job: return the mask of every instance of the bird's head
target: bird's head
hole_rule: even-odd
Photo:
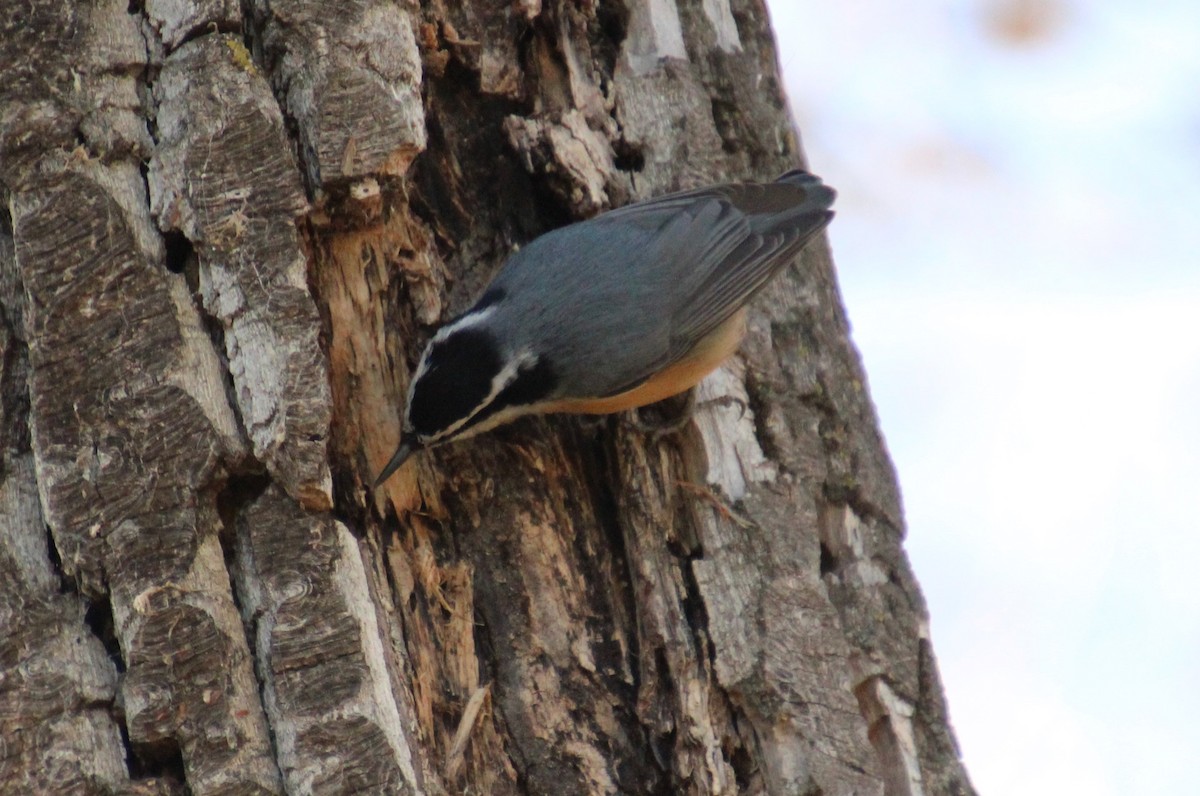
[[[409,387],[400,445],[376,481],[379,485],[418,450],[481,433],[522,415],[537,411],[537,403],[551,394],[557,382],[550,364],[528,349],[508,350],[491,324],[495,307],[477,307],[440,329],[424,350]]]

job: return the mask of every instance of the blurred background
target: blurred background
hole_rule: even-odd
[[[905,498],[909,554],[929,602],[934,642],[964,760],[980,794],[1196,795],[1200,741],[1200,316],[1200,2],[1193,0],[933,0],[903,4],[872,0],[769,0],[793,110],[812,169],[841,192],[831,236],[844,296]]]

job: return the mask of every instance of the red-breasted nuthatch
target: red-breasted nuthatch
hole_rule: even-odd
[[[607,413],[646,405],[689,389],[735,351],[745,333],[745,304],[833,218],[834,191],[814,176],[800,170],[788,172],[774,182],[726,184],[672,194],[629,205],[542,235],[509,258],[472,308],[440,329],[426,347],[410,385],[400,445],[374,484],[381,484],[419,449],[478,434],[523,415],[548,412]]]

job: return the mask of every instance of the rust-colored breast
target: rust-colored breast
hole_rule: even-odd
[[[690,389],[735,352],[745,334],[747,309],[742,308],[705,337],[683,358],[631,390],[610,397],[593,399],[565,399],[546,404],[546,412],[605,414],[647,405]]]

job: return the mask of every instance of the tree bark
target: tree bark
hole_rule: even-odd
[[[478,439],[426,452],[374,494],[366,486],[396,445],[409,372],[434,327],[465,307],[512,248],[554,227],[629,201],[713,181],[772,177],[802,160],[778,78],[776,53],[761,0],[422,0],[319,3],[306,0],[27,1],[1,24],[0,147],[0,513],[0,792],[15,793],[972,794],[945,711],[921,596],[904,554],[901,502],[823,243],[813,246],[755,302],[743,352],[700,386],[697,412],[680,435],[641,433],[626,418],[526,420]],[[678,411],[669,401],[642,414]]]

